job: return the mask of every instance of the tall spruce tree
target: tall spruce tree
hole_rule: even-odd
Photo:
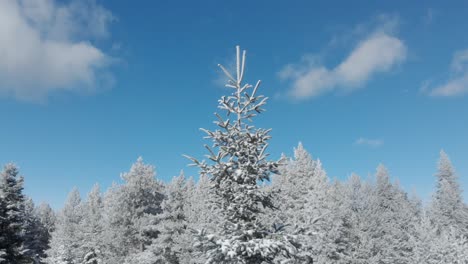
[[[35,209],[34,204],[31,198],[27,198],[25,201],[24,212],[24,220],[22,229],[23,243],[22,248],[26,258],[24,263],[32,263],[36,264],[43,263],[42,259],[46,257],[45,251],[49,248],[49,238],[47,230],[40,220],[39,216],[37,214]]]
[[[323,230],[319,235],[324,242],[322,246],[323,249],[320,253],[317,263],[347,264],[351,262],[351,250],[354,236],[352,230],[352,220],[351,218],[352,214],[347,206],[348,202],[346,199],[347,189],[345,184],[335,180],[329,189],[328,195],[330,214],[325,216],[324,218],[329,224],[329,230]]]
[[[83,263],[88,264],[97,263],[101,262],[101,253],[103,229],[103,223],[102,219],[103,213],[103,205],[102,198],[99,185],[95,184],[92,189],[83,205],[83,219],[80,223],[79,229],[82,234],[82,242],[80,246],[85,254]]]
[[[222,221],[220,231],[204,236],[209,240],[206,245],[207,263],[270,263],[281,256],[287,259],[293,258],[296,252],[296,248],[288,236],[275,233],[259,220],[259,214],[263,213],[265,208],[274,208],[271,194],[266,192],[258,185],[259,181],[270,180],[270,173],[278,173],[278,162],[268,161],[266,151],[268,144],[270,129],[258,129],[251,124],[252,118],[263,111],[262,107],[266,104],[267,98],[256,93],[260,85],[260,81],[254,86],[243,84],[245,65],[245,50],[241,56],[240,48],[237,47],[237,61],[235,78],[221,65],[219,65],[229,80],[226,86],[235,90],[230,96],[223,96],[219,101],[219,109],[226,111],[227,118],[215,113],[218,120],[214,122],[219,128],[214,131],[202,129],[213,142],[212,147],[205,145],[208,152],[209,163],[189,157],[201,170],[201,174],[210,176],[215,199],[213,201],[222,215]]]
[[[452,227],[458,230],[468,238],[468,212],[462,198],[462,193],[455,170],[447,154],[442,149],[440,152],[440,157],[438,163],[438,171],[436,174],[437,181],[435,193],[433,197],[430,209],[430,214],[431,220],[439,231]]]
[[[188,231],[187,217],[185,208],[188,204],[187,187],[184,175],[182,171],[178,177],[174,177],[170,184],[166,188],[166,198],[162,204],[163,213],[158,216],[159,220],[159,235],[153,244],[154,252],[157,252],[158,257],[162,262],[170,264],[177,264],[182,263],[183,258],[186,262],[188,252],[191,247],[191,235]]]
[[[370,184],[361,181],[357,175],[352,175],[347,185],[348,189],[346,195],[342,198],[346,199],[347,206],[343,208],[347,213],[349,221],[345,220],[345,223],[349,223],[350,231],[346,233],[348,241],[346,244],[347,248],[343,255],[353,263],[363,264],[366,263],[409,263],[411,252],[411,248],[408,234],[414,229],[410,222],[415,220],[416,213],[413,209],[413,205],[400,188],[390,182],[390,176],[387,170],[383,165],[379,165],[375,177],[375,184]]]
[[[189,253],[192,247],[191,239],[191,235],[188,231],[187,217],[185,213],[186,212],[184,207],[188,205],[187,200],[187,188],[183,171],[179,176],[175,177],[165,188],[165,198],[162,204],[162,213],[154,217],[153,224],[157,232],[157,236],[153,239],[151,244],[142,252],[135,257],[133,263],[150,264],[165,263],[170,264],[191,263]]]
[[[347,223],[347,230],[348,248],[342,254],[348,261],[343,263],[367,264],[370,257],[371,235],[369,231],[370,227],[367,221],[375,213],[370,210],[369,201],[372,193],[372,189],[370,185],[364,181],[356,174],[352,174],[344,186],[338,184],[337,186],[336,194],[342,196],[338,199],[343,203],[337,208],[341,211],[339,213],[346,217]]]
[[[39,237],[37,238],[41,241],[40,244],[43,248],[44,255],[43,255],[40,263],[44,263],[47,256],[46,252],[49,248],[50,250],[51,234],[55,229],[56,217],[55,213],[52,209],[49,204],[43,202],[38,206],[34,209],[34,213],[37,219],[39,220],[40,224]]]
[[[390,175],[386,167],[381,164],[377,167],[376,178],[376,183],[369,202],[370,208],[373,213],[368,222],[372,237],[372,254],[370,257],[381,263],[403,264],[409,262],[412,249],[410,244],[408,235],[414,228],[412,223],[415,219],[416,212],[411,211],[412,205],[410,201],[399,187],[399,186],[390,182]]]
[[[130,171],[121,175],[124,183],[120,185],[114,184],[110,190],[106,193],[104,201],[104,227],[105,231],[103,236],[104,244],[103,254],[104,258],[103,263],[132,263],[134,256],[144,251],[146,246],[150,244],[152,240],[157,234],[151,222],[154,216],[161,213],[161,203],[164,197],[163,192],[164,186],[156,177],[155,167],[144,163],[140,156],[135,163],[131,166]]]
[[[56,225],[51,239],[50,248],[47,252],[47,256],[46,263],[53,264],[59,263],[74,264],[81,263],[85,254],[81,246],[82,242],[82,234],[80,231],[80,225],[83,218],[83,206],[80,194],[77,188],[74,188],[69,194],[63,209],[58,214]]]
[[[302,245],[300,255],[311,258],[314,256],[325,255],[327,243],[324,241],[325,235],[330,228],[330,205],[327,194],[329,188],[327,176],[319,160],[313,160],[311,155],[306,151],[300,142],[294,150],[294,159],[286,161],[284,165],[280,167],[281,174],[276,176],[272,186],[274,194],[279,194],[276,202],[279,209],[276,214],[276,223],[287,224],[286,228],[289,232],[297,234]]]
[[[25,255],[23,251],[24,236],[22,234],[22,230],[24,226],[25,219],[24,212],[24,206],[25,198],[22,192],[23,190],[23,177],[19,176],[18,168],[13,164],[11,163],[4,166],[4,168],[0,175],[0,255],[0,259],[5,263],[20,263],[25,260]]]

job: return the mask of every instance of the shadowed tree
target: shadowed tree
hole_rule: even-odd
[[[23,190],[23,177],[19,176],[19,172],[15,164],[11,163],[6,165],[0,175],[0,259],[5,263],[20,263],[25,257],[22,250],[24,239],[22,235],[22,229],[24,225],[25,218],[24,213],[24,206],[25,198],[22,192]]]

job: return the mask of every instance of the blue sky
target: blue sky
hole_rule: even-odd
[[[85,195],[97,181],[104,189],[119,178],[141,154],[146,162],[156,165],[159,179],[167,180],[184,169],[187,175],[196,175],[196,169],[187,168],[188,161],[181,154],[203,157],[204,151],[201,127],[211,128],[219,97],[231,91],[223,87],[217,63],[233,65],[236,44],[247,50],[246,80],[252,83],[261,78],[263,84],[260,91],[271,98],[266,107],[268,111],[256,119],[256,126],[273,129],[269,151],[275,159],[283,152],[290,156],[300,140],[315,158],[320,158],[331,178],[345,179],[353,172],[365,177],[373,173],[379,163],[384,163],[408,192],[416,191],[426,201],[432,191],[439,150],[443,148],[449,155],[458,173],[463,189],[468,190],[468,36],[466,32],[468,5],[462,1],[413,3],[394,1],[390,3],[326,1],[141,1],[137,4],[121,0],[71,0],[11,0],[0,2],[0,117],[3,124],[0,133],[0,163],[13,162],[19,165],[26,180],[25,192],[37,202],[45,201],[59,208],[74,185]]]

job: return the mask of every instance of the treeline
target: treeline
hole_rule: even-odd
[[[219,101],[219,109],[227,113],[224,117],[216,113],[216,130],[203,130],[213,142],[212,146],[204,145],[208,152],[206,161],[186,156],[201,170],[198,182],[181,174],[168,183],[158,180],[153,166],[145,164],[140,157],[122,177],[123,183],[115,184],[102,194],[97,184],[83,201],[77,189],[71,191],[63,208],[55,214],[46,204],[35,208],[31,200],[23,195],[23,180],[14,164],[6,165],[0,178],[0,263],[97,264],[185,264],[214,263],[259,264],[270,263],[293,264],[437,264],[468,264],[468,208],[464,201],[455,171],[447,155],[441,151],[436,177],[436,189],[429,204],[425,207],[418,198],[407,194],[398,184],[391,181],[388,170],[381,164],[377,169],[374,178],[365,180],[354,174],[346,181],[329,180],[320,161],[315,159],[299,144],[293,158],[284,157],[279,161],[270,161],[266,151],[270,138],[269,129],[254,128],[251,120],[263,110],[267,98],[256,94],[261,81],[254,86],[243,84],[245,56],[237,46],[236,74],[231,74],[221,66],[229,81],[226,86],[235,90],[230,96],[223,96]],[[260,184],[270,180],[270,175],[275,175],[270,184]]]
[[[222,228],[220,216],[211,200],[210,180],[203,175],[196,184],[192,178],[186,179],[182,173],[167,184],[155,178],[155,169],[139,158],[129,172],[122,175],[123,183],[114,185],[102,195],[97,184],[82,201],[77,188],[70,193],[64,207],[55,214],[46,203],[34,208],[33,201],[22,194],[23,179],[13,164],[7,164],[1,174],[0,193],[0,263],[50,263],[56,264],[87,263],[205,263],[208,259],[197,241],[199,232],[209,232]],[[294,236],[298,243],[298,259],[305,260],[307,255],[317,263],[468,263],[468,207],[464,202],[454,169],[445,153],[441,151],[436,178],[436,188],[430,203],[425,207],[417,197],[408,195],[397,183],[393,183],[387,170],[383,165],[378,166],[374,179],[365,180],[354,174],[346,182],[329,180],[319,160],[313,160],[309,153],[299,144],[293,159],[283,158],[283,164],[280,168],[281,174],[274,177],[272,183],[261,188],[273,195],[278,210],[269,210],[258,219]]]

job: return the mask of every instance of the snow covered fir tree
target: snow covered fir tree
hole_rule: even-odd
[[[309,153],[301,142],[290,157],[284,154],[278,161],[269,159],[267,148],[271,138],[269,129],[256,128],[253,122],[258,114],[262,112],[268,98],[259,95],[260,81],[253,86],[244,83],[246,54],[237,47],[234,74],[220,66],[221,71],[226,75],[232,94],[221,97],[214,130],[202,129],[211,143],[204,146],[207,152],[206,161],[190,158],[201,174],[189,178],[182,172],[167,182],[161,180],[173,175],[158,175],[155,166],[148,164],[140,157],[105,191],[98,183],[90,190],[81,193],[77,188],[71,190],[62,208],[52,209],[46,202],[36,206],[23,190],[25,181],[18,166],[12,163],[6,164],[0,174],[0,264],[209,264],[213,263],[264,264],[297,264],[308,263],[331,264],[468,264],[468,207],[460,184],[468,175],[459,175],[448,155],[441,150],[435,173],[433,194],[430,199],[422,200],[414,194],[410,194],[398,183],[392,169],[380,164],[373,175],[365,178],[355,174],[344,180],[333,179],[328,176],[323,162]]]
[[[43,204],[39,207],[35,207],[31,199],[26,197],[23,193],[23,177],[19,175],[18,167],[11,163],[4,166],[3,170],[0,174],[0,263],[44,263],[43,260],[46,256],[45,252],[49,247],[50,232],[53,230],[55,222],[54,215],[49,206]]]
[[[239,45],[237,46],[235,79],[223,66],[219,65],[228,78],[228,83],[226,87],[233,89],[232,95],[222,97],[219,101],[219,108],[227,113],[224,118],[216,112],[218,130],[213,131],[202,129],[213,142],[212,147],[205,145],[209,153],[207,157],[212,163],[201,162],[194,158],[189,157],[201,170],[201,174],[211,177],[211,190],[214,194],[211,203],[215,204],[216,212],[221,215],[221,225],[217,232],[205,234],[205,230],[201,230],[201,246],[206,253],[207,263],[270,263],[279,258],[294,259],[297,251],[297,245],[293,237],[282,233],[281,230],[272,230],[260,219],[260,215],[268,209],[275,209],[273,195],[260,187],[258,181],[269,181],[271,173],[278,173],[279,162],[267,161],[268,155],[266,151],[270,137],[268,129],[257,129],[252,124],[252,119],[258,114],[262,112],[268,98],[257,94],[260,84],[259,80],[255,86],[243,83],[245,69],[246,55],[245,51],[241,54]]]

